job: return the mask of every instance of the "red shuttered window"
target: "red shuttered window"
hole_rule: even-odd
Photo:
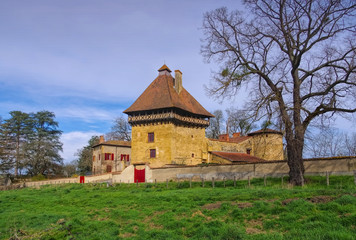
[[[105,160],[114,160],[114,154],[112,153],[105,153]]]
[[[120,159],[121,161],[125,161],[129,162],[130,160],[130,158],[128,154],[127,155],[123,154],[122,153]]]

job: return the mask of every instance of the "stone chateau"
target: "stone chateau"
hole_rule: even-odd
[[[283,152],[282,133],[271,129],[264,129],[250,133],[246,136],[242,136],[238,133],[233,133],[231,138],[228,134],[223,134],[217,139],[208,139],[205,135],[205,130],[209,125],[209,119],[214,116],[210,113],[183,87],[182,74],[179,70],[175,70],[174,78],[171,74],[171,70],[164,64],[158,71],[158,76],[124,113],[128,115],[128,121],[132,127],[132,142],[116,141],[105,141],[101,136],[99,144],[93,147],[93,174],[121,171],[130,164],[140,168],[147,165],[151,168],[169,167],[187,165],[194,165],[211,163],[226,164],[257,162],[263,162],[273,160],[283,160]]]

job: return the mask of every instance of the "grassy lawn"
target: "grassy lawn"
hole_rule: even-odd
[[[134,184],[129,185],[125,184],[108,187],[104,184],[93,185],[69,184],[58,186],[45,186],[38,189],[25,189],[0,192],[0,239],[119,239],[123,238],[134,239],[356,239],[356,189],[352,176],[330,176],[330,186],[326,186],[325,177],[309,177],[307,186],[300,187],[281,186],[281,179],[268,179],[266,188],[263,179],[252,179],[250,188],[247,187],[247,181],[238,181],[235,188],[232,181],[227,181],[225,188],[222,182],[215,183],[215,188],[211,187],[211,182],[205,182],[204,188],[197,181],[190,189],[189,182],[179,183],[170,182],[167,190],[166,184],[142,184],[138,187]]]

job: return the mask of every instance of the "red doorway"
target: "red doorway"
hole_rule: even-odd
[[[140,182],[138,183],[145,182],[145,169],[139,170],[135,168],[134,171],[134,179],[135,183]]]

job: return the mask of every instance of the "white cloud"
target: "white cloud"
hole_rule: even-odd
[[[98,136],[103,134],[95,131],[84,132],[76,131],[72,131],[74,132],[63,133],[61,137],[61,140],[63,144],[63,152],[61,155],[63,158],[65,163],[67,163],[76,158],[75,154],[77,150],[82,148],[83,147],[88,144],[88,142],[92,136]]]
[[[82,106],[84,107],[71,107],[54,109],[54,113],[55,112],[57,117],[69,118],[76,119],[80,119],[85,122],[91,122],[100,120],[111,121],[113,120],[112,111],[107,111],[102,109]]]

